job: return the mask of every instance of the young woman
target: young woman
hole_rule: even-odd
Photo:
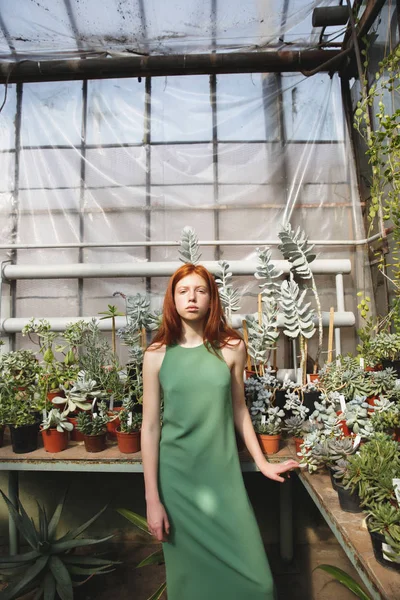
[[[145,354],[143,371],[144,385],[142,448],[147,508],[147,519],[150,531],[163,545],[166,567],[168,600],[273,600],[274,585],[258,527],[242,478],[235,437],[236,427],[260,471],[271,480],[283,482],[282,474],[298,466],[296,461],[291,460],[281,464],[268,463],[259,446],[244,399],[243,375],[246,359],[245,345],[238,334],[227,326],[214,277],[203,266],[186,264],[176,271],[169,281],[164,302],[162,326]],[[160,425],[160,402],[162,396],[164,404],[162,431]]]

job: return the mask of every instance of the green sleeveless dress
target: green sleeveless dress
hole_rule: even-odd
[[[244,485],[235,438],[231,392],[231,372],[224,361],[208,351],[205,345],[187,349],[176,344],[167,348],[159,376],[164,398],[164,409],[159,458],[159,492],[170,521],[171,530],[168,541],[163,544],[166,568],[168,600],[271,600],[275,598],[273,580],[254,513]]]

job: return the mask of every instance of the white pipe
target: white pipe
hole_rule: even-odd
[[[344,298],[344,290],[343,275],[340,273],[338,273],[335,278],[336,284],[337,309],[337,310],[341,312],[345,310],[344,307],[345,303]],[[337,356],[341,354],[341,335],[340,328],[336,327],[334,331],[335,339],[335,355]]]
[[[3,278],[7,280],[28,279],[49,279],[127,277],[160,277],[169,276],[183,264],[177,261],[153,262],[135,262],[129,263],[111,263],[107,264],[91,263],[40,265],[25,265],[21,264],[13,265],[7,264],[3,270]],[[309,266],[314,274],[322,274],[351,273],[351,262],[347,259],[317,259]],[[257,260],[229,261],[230,269],[234,275],[253,275],[258,266]],[[290,264],[285,260],[274,260],[273,264],[285,273],[290,273]],[[202,265],[215,274],[219,268],[217,261],[203,261]]]
[[[17,249],[51,249],[96,248],[119,248],[142,247],[176,247],[180,245],[179,241],[134,241],[130,242],[112,242],[108,243],[94,242],[78,242],[51,244],[0,244],[0,250]],[[256,247],[261,246],[280,246],[281,240],[207,240],[198,242],[199,246],[252,246]],[[359,246],[368,244],[382,237],[381,233],[369,237],[358,240],[309,240],[309,244],[320,246]],[[389,230],[387,234],[392,233]]]
[[[28,324],[31,318],[9,318],[0,320],[0,331],[7,333],[17,333],[21,332],[24,326]],[[51,317],[46,319],[50,324],[52,331],[63,332],[67,325],[82,320],[90,322],[93,317]],[[354,326],[355,322],[355,317],[353,313],[349,312],[335,313],[334,319],[335,324],[339,326]],[[111,331],[111,319],[99,320],[96,318],[100,330],[105,331]],[[242,325],[242,320],[246,318],[246,315],[233,315],[232,324],[234,328],[239,329]],[[126,326],[126,317],[116,317],[116,326],[117,330]],[[328,327],[330,314],[326,312],[322,312],[323,321],[323,325]],[[283,327],[283,319],[280,314],[278,317],[278,326]],[[317,323],[317,317],[313,318]],[[256,313],[252,316],[257,317]]]

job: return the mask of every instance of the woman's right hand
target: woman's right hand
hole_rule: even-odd
[[[170,526],[167,514],[165,509],[163,505],[159,500],[155,502],[147,502],[147,520],[148,528],[150,532],[158,541],[163,542],[168,542],[167,537],[170,531]]]

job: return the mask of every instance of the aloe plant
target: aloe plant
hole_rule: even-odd
[[[183,263],[197,264],[201,257],[199,250],[198,239],[194,229],[190,227],[185,227],[181,233],[180,247],[179,251],[180,259]]]
[[[322,349],[323,339],[322,310],[314,276],[309,265],[315,260],[316,256],[312,251],[313,247],[308,244],[308,239],[304,232],[299,228],[295,231],[292,230],[290,223],[287,223],[278,234],[282,243],[279,247],[285,259],[289,261],[292,265],[291,270],[303,279],[310,280],[317,308],[318,324],[319,335],[318,342],[318,347],[315,362],[315,367],[318,368],[319,360]]]
[[[282,310],[284,322],[284,334],[292,338],[300,337],[301,364],[300,366],[301,372],[304,376],[306,364],[306,356],[304,340],[312,337],[315,332],[315,327],[313,321],[313,311],[310,307],[310,303],[304,303],[304,301],[307,290],[304,290],[300,295],[300,290],[298,284],[294,281],[293,274],[290,272],[290,281],[282,281],[281,288],[280,305]]]
[[[30,519],[20,501],[17,508],[13,504],[0,489],[2,496],[7,505],[11,517],[22,536],[30,548],[27,552],[12,556],[0,557],[0,573],[3,579],[11,580],[8,586],[1,593],[2,600],[13,600],[32,590],[36,590],[35,599],[54,600],[57,596],[63,600],[73,600],[73,587],[80,585],[95,575],[108,573],[117,562],[87,555],[83,556],[72,554],[75,549],[105,542],[113,537],[112,535],[99,539],[78,537],[103,514],[107,507],[103,508],[93,517],[79,527],[57,538],[56,532],[65,502],[65,493],[49,520],[43,507],[39,505],[39,527]],[[86,577],[82,582],[82,575]]]
[[[116,511],[128,520],[139,529],[151,537],[151,536],[146,519],[140,515],[127,509],[120,508]],[[139,568],[154,564],[164,564],[164,556],[162,546],[160,548],[141,561],[136,567]],[[159,600],[166,589],[166,582],[163,582],[159,587],[147,600]]]
[[[240,295],[237,289],[234,288],[232,284],[232,274],[229,270],[229,263],[224,260],[218,261],[219,268],[219,272],[217,271],[216,283],[218,287],[219,294],[224,312],[228,323],[232,325],[232,314],[240,309]]]

